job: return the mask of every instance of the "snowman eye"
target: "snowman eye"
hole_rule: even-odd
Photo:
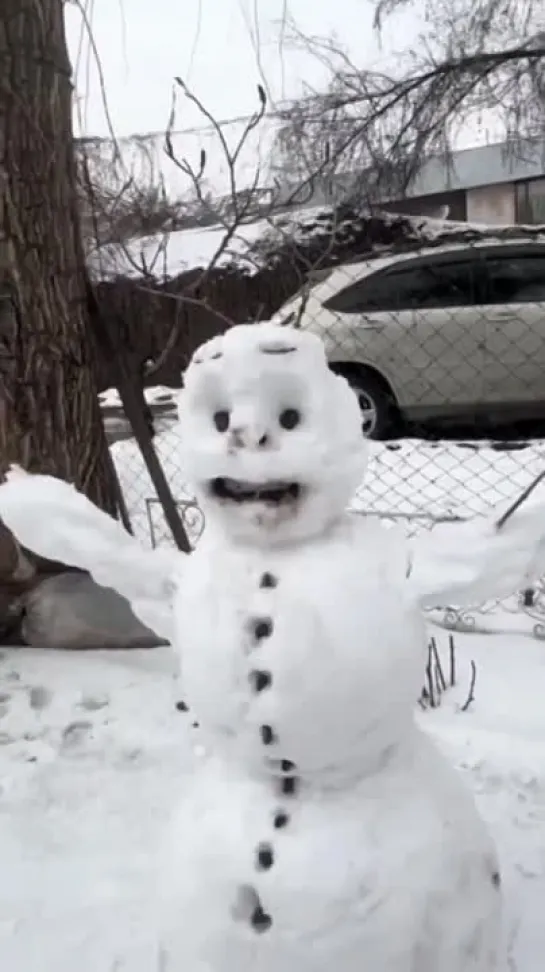
[[[224,432],[228,429],[229,425],[230,418],[228,410],[220,410],[215,412],[213,418],[214,424],[218,432]]]
[[[289,408],[282,411],[279,417],[279,422],[282,428],[289,430],[296,428],[301,423],[301,416],[299,411],[293,408]]]

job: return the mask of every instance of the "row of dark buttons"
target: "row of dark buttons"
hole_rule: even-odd
[[[293,773],[295,766],[290,760],[282,759],[280,763],[280,769],[284,775],[281,782],[281,792],[285,795],[294,795],[297,787],[297,778]],[[272,924],[272,917],[265,912],[257,896],[256,903],[251,916],[252,927],[258,932],[268,931]],[[256,866],[258,870],[268,870],[274,865],[274,851],[271,843],[265,842],[258,846],[256,853]],[[267,670],[255,669],[250,672],[250,681],[256,693],[260,693],[270,688],[273,683],[272,673]],[[253,627],[255,639],[259,642],[272,635],[274,628],[272,619],[268,618],[255,619]],[[272,726],[266,724],[260,726],[259,732],[261,741],[266,747],[278,743],[278,737]],[[277,830],[286,827],[289,822],[289,816],[285,810],[281,809],[274,814],[274,826]],[[260,588],[275,588],[278,580],[271,574],[267,572],[261,577]]]

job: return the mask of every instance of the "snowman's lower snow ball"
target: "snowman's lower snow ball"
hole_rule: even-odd
[[[370,518],[344,512],[365,471],[367,453],[357,401],[347,383],[329,370],[321,341],[289,327],[239,326],[199,348],[187,372],[180,402],[182,467],[206,515],[206,530],[181,579],[175,610],[184,698],[199,724],[208,754],[185,783],[180,805],[175,807],[159,884],[162,939],[169,972],[470,972],[496,971],[500,933],[500,879],[494,848],[469,793],[414,720],[415,701],[420,689],[427,641],[418,589],[411,585],[405,541]]]

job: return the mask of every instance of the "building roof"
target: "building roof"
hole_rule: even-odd
[[[545,176],[545,139],[525,140],[520,146],[507,142],[500,142],[474,148],[453,152],[448,164],[444,158],[436,156],[425,162],[417,177],[407,192],[407,196],[416,197],[536,178]]]
[[[519,143],[504,141],[452,152],[449,159],[438,155],[430,157],[423,165],[413,182],[404,193],[404,198],[419,198],[475,188],[545,177],[545,138],[520,141]],[[314,185],[312,197],[299,204],[298,209],[329,204],[353,184],[355,173],[350,171],[336,172],[332,180],[336,191],[332,192],[320,184]],[[281,187],[281,195],[277,202],[290,200],[298,183],[286,177]]]

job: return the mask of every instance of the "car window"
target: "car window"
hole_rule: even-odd
[[[505,304],[523,302],[545,302],[545,255],[523,254],[507,254],[484,259],[478,272],[483,278],[482,284],[485,295],[484,299],[487,304]]]
[[[327,309],[349,314],[370,313],[381,311],[397,311],[405,309],[425,309],[473,305],[476,300],[472,261],[466,258],[449,261],[444,260],[400,266],[365,278],[344,288],[324,302],[323,306]]]

